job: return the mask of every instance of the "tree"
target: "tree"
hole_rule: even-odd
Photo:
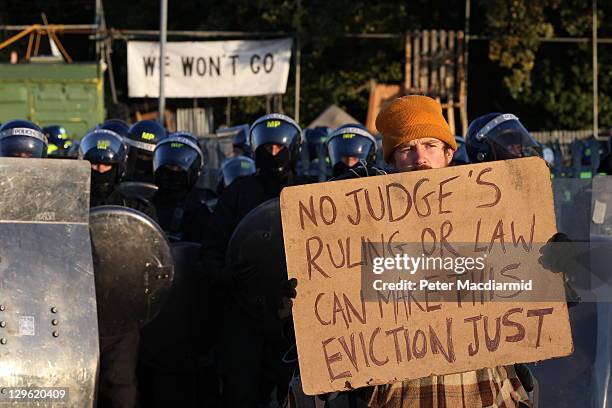
[[[503,83],[511,98],[520,105],[521,115],[540,129],[589,129],[592,125],[592,52],[590,43],[573,44],[563,43],[542,43],[539,38],[562,37],[591,37],[592,15],[591,2],[577,0],[498,0],[487,4],[487,34],[493,37],[489,44],[489,58],[497,63],[503,78]],[[610,88],[612,72],[609,48],[599,45],[600,123],[604,126],[612,125],[612,113],[610,97],[604,90]],[[597,13],[601,32],[609,32],[612,27],[609,20],[610,4],[605,4]]]

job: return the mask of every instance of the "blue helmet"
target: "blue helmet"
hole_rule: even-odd
[[[357,158],[360,162],[364,161],[373,165],[376,159],[377,143],[375,138],[366,128],[359,124],[347,124],[338,128],[329,135],[327,142],[327,147],[334,175],[338,176],[348,170],[350,167],[344,163],[343,158],[350,157]]]
[[[47,138],[40,127],[30,121],[17,119],[9,121],[0,126],[0,157],[43,158],[47,156],[48,145]]]
[[[466,138],[466,146],[469,159],[474,163],[510,159],[531,156],[542,156],[541,147],[524,127],[516,116],[512,114],[490,113],[479,117],[473,121],[469,126]]]
[[[457,150],[454,152],[452,160],[452,165],[459,165],[472,163],[471,162],[467,152],[466,142],[464,138],[460,136],[455,136],[456,141],[457,145]]]

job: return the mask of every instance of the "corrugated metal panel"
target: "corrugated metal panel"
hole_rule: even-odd
[[[177,109],[176,118],[177,131],[187,131],[195,134],[201,136],[212,134],[214,130],[214,125],[213,112],[212,108],[193,108],[189,109]]]

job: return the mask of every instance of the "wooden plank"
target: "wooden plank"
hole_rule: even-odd
[[[421,56],[422,56],[420,65],[421,69],[420,70],[419,87],[422,92],[427,93],[429,90],[429,65],[430,61],[429,44],[429,32],[426,30],[422,30],[422,49]]]
[[[437,30],[430,30],[430,59],[429,57],[430,65],[430,92],[436,95],[440,95],[439,88],[439,71],[440,61],[438,57],[438,34]]]
[[[447,30],[441,30],[440,33],[439,45],[440,51],[439,50],[441,64],[440,65],[439,73],[440,83],[440,93],[445,99],[448,95],[447,83],[446,78],[447,67],[450,63],[450,59],[448,54],[447,41]]]
[[[455,122],[455,118],[454,111],[455,109],[452,102],[451,102],[447,108],[447,120],[452,134],[457,135],[456,131]]]
[[[405,63],[404,86],[404,92],[408,93],[413,87],[412,76],[412,57],[411,53],[412,49],[412,36],[408,33],[406,33],[405,38]]]
[[[456,94],[455,85],[455,77],[456,73],[455,70],[455,62],[457,57],[456,53],[455,40],[455,31],[449,31],[448,46],[449,63],[447,73],[447,75],[445,79],[446,83],[446,87],[448,91],[449,97],[452,100],[454,100]]]
[[[414,88],[420,90],[420,74],[421,52],[421,46],[420,48],[421,38],[420,33],[413,33],[412,35],[413,47],[414,51],[413,52],[414,63],[413,64],[413,79],[412,83]]]
[[[457,31],[457,65],[459,85],[460,116],[462,128],[462,134],[466,133],[468,126],[468,121],[466,100],[467,96],[467,85],[465,81],[464,50],[464,35],[463,31]]]

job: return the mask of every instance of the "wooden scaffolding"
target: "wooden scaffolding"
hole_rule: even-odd
[[[405,71],[403,84],[380,84],[372,79],[366,126],[373,132],[377,132],[375,125],[375,120],[381,108],[390,101],[401,96],[411,94],[422,94],[437,99],[441,104],[451,130],[454,134],[462,135],[466,133],[468,124],[466,99],[467,87],[465,71],[464,54],[465,39],[463,31],[433,30],[412,31],[405,35]]]

